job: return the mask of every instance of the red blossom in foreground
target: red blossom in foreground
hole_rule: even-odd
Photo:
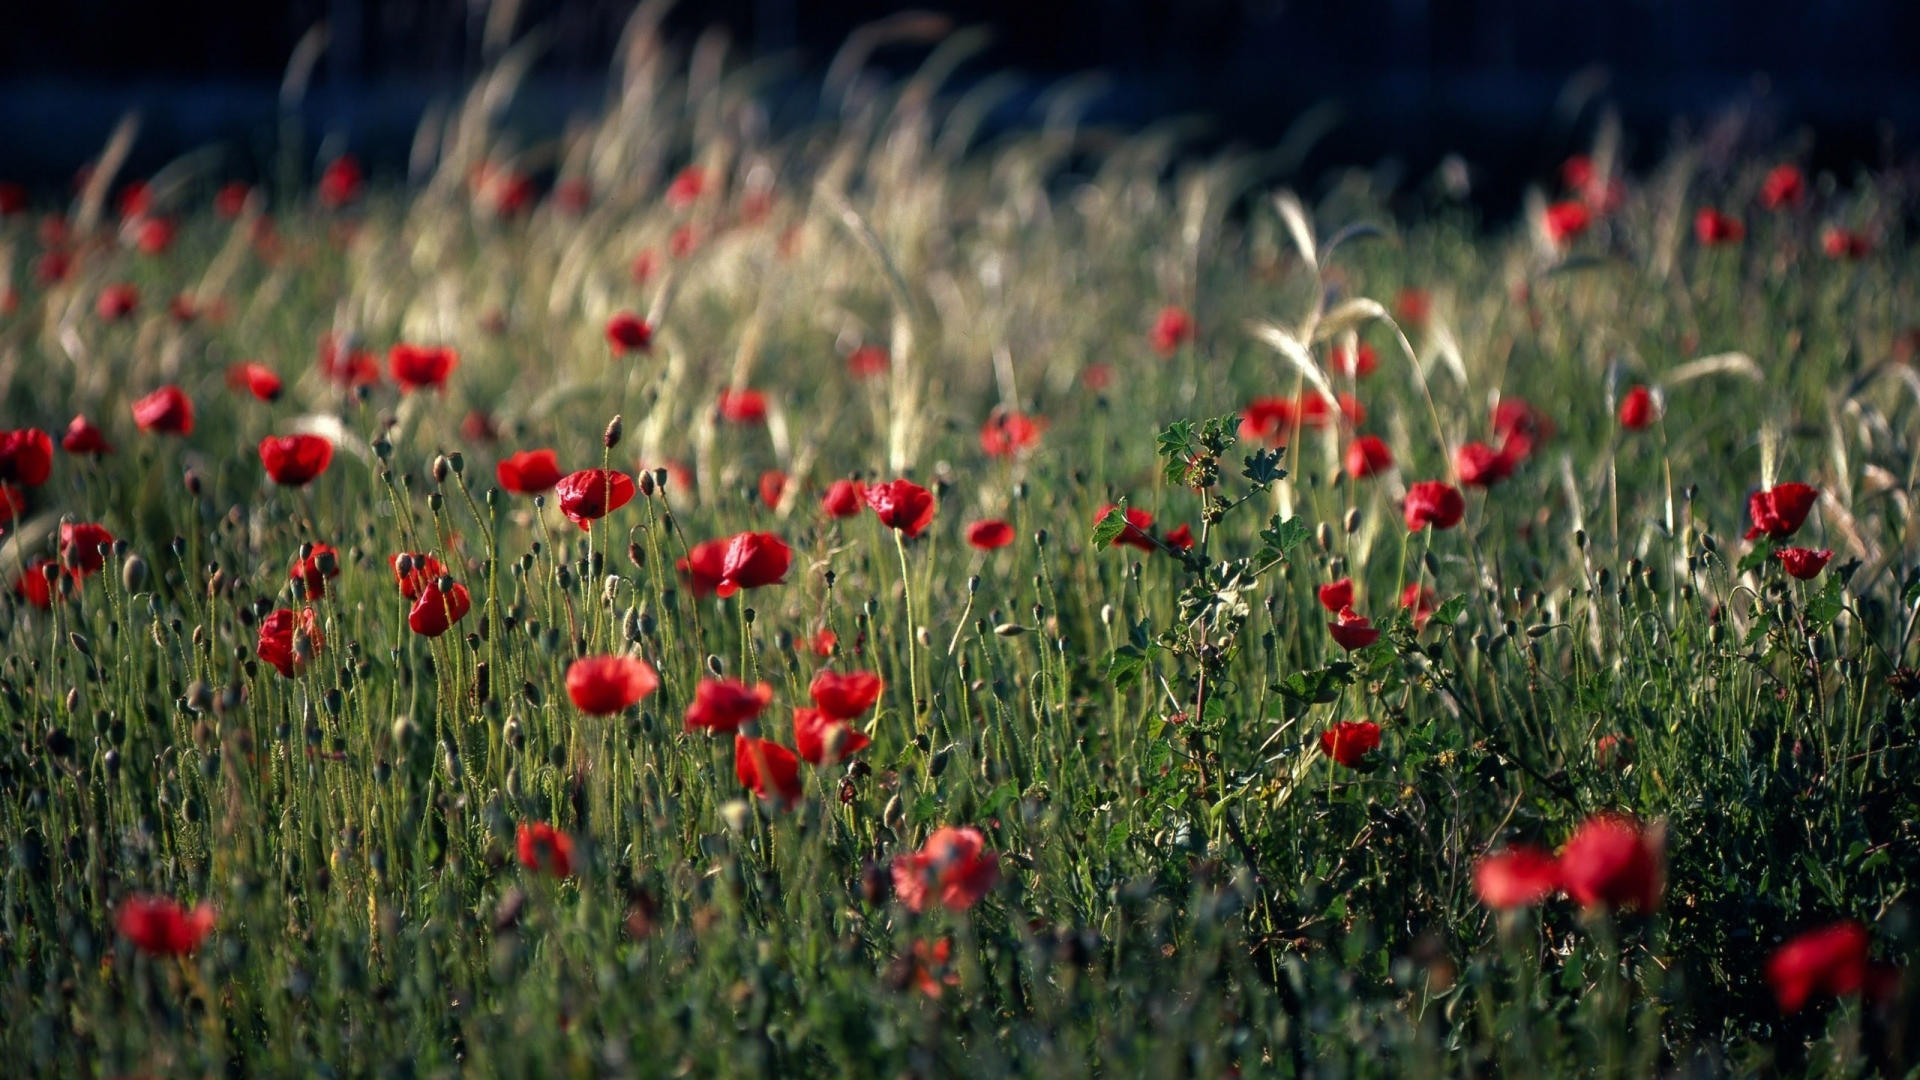
[[[463,618],[470,611],[471,601],[468,591],[463,585],[454,582],[444,594],[437,580],[425,585],[409,611],[408,623],[413,632],[428,637],[438,637]]]
[[[115,926],[120,935],[142,952],[156,956],[182,956],[195,952],[212,931],[216,920],[215,910],[204,902],[189,910],[169,898],[148,896],[131,896],[121,902],[115,912]]]
[[[1108,547],[1127,546],[1150,552],[1157,547],[1149,534],[1154,522],[1152,515],[1144,509],[1129,507],[1125,512],[1126,527],[1109,543]],[[1114,504],[1105,504],[1095,513],[1095,525],[1116,508]]]
[[[515,494],[532,495],[546,492],[560,482],[562,475],[555,450],[548,448],[513,453],[496,464],[496,479],[502,489]]]
[[[994,550],[1012,544],[1014,537],[1014,530],[1010,524],[1001,519],[988,519],[970,523],[966,530],[966,538],[969,545],[979,550],[986,551]]]
[[[1783,163],[1774,167],[1766,176],[1760,189],[1759,200],[1762,208],[1773,211],[1798,207],[1804,202],[1807,190],[1804,174],[1795,164]]]
[[[1820,575],[1835,553],[1829,549],[1816,550],[1796,547],[1777,549],[1772,555],[1781,562],[1785,570],[1791,577],[1801,580],[1809,580]]]
[[[1738,243],[1744,236],[1744,225],[1739,219],[1714,208],[1703,208],[1695,215],[1694,230],[1697,241],[1704,246],[1712,247]]]
[[[891,370],[891,358],[884,348],[874,345],[863,345],[853,350],[846,358],[847,371],[854,379],[864,381],[885,375]]]
[[[79,455],[99,455],[113,452],[106,439],[103,432],[83,415],[75,415],[62,437],[61,446],[69,453]]]
[[[1657,415],[1653,394],[1646,386],[1633,386],[1622,398],[1618,411],[1618,420],[1622,428],[1629,431],[1638,431],[1649,427]]]
[[[1821,233],[1821,248],[1828,259],[1858,261],[1864,259],[1871,253],[1872,245],[1870,239],[1862,232],[1828,225]]]
[[[432,555],[424,553],[403,553],[390,556],[390,564],[402,596],[409,601],[416,600],[427,586],[447,573],[446,568]]]
[[[1318,601],[1327,611],[1337,613],[1345,608],[1350,608],[1354,597],[1354,585],[1351,578],[1343,578],[1337,581],[1320,585],[1317,590]]]
[[[1435,610],[1438,598],[1433,589],[1417,582],[1410,582],[1403,588],[1398,601],[1401,608],[1410,612],[1416,632],[1423,630]]]
[[[828,767],[836,765],[869,746],[871,741],[868,736],[854,729],[847,722],[828,716],[822,709],[802,707],[794,709],[795,750],[800,758],[817,767]]]
[[[865,505],[865,485],[856,480],[841,479],[833,482],[821,500],[822,508],[830,518],[842,519],[857,516]]]
[[[1238,435],[1243,440],[1264,442],[1270,446],[1278,447],[1288,442],[1296,420],[1296,409],[1292,399],[1276,396],[1254,398],[1242,411]]]
[[[736,775],[740,783],[764,800],[780,805],[790,805],[798,802],[803,794],[803,786],[799,775],[798,758],[792,750],[766,739],[737,734],[735,742]]]
[[[559,480],[555,486],[560,507],[563,513],[584,531],[590,528],[592,522],[625,505],[634,497],[637,490],[633,480],[624,473],[616,470],[590,469],[575,472]]]
[[[1473,887],[1482,903],[1498,911],[1539,904],[1554,895],[1560,888],[1558,863],[1552,854],[1536,847],[1521,845],[1478,860],[1473,867]]]
[[[340,575],[339,553],[331,545],[315,543],[306,557],[296,559],[290,568],[288,578],[302,582],[306,597],[310,599],[319,599],[325,597],[327,590],[326,582]]]
[[[809,695],[819,709],[830,718],[838,720],[852,720],[875,705],[884,687],[882,679],[875,672],[859,671],[843,674],[830,671],[823,671],[816,675],[809,688]]]
[[[691,549],[688,556],[677,561],[676,566],[695,596],[716,595],[724,599],[742,590],[784,583],[792,558],[791,550],[776,534],[744,532],[728,538],[703,542]]]
[[[426,388],[441,389],[460,362],[458,354],[451,346],[424,346],[398,342],[390,349],[388,358],[390,375],[405,393]]]
[[[866,502],[883,524],[911,538],[919,536],[935,515],[935,500],[929,491],[907,479],[897,479],[889,482],[868,487],[865,493]]]
[[[1370,766],[1370,755],[1377,751],[1381,743],[1379,726],[1374,721],[1342,721],[1321,733],[1319,745],[1324,755],[1348,768],[1362,769]]]
[[[758,716],[772,700],[773,686],[762,681],[750,687],[739,680],[704,678],[696,685],[695,696],[685,712],[685,725],[688,730],[702,729],[719,732],[735,731]]]
[[[1542,228],[1548,239],[1556,245],[1564,246],[1587,232],[1592,222],[1592,212],[1585,202],[1569,200],[1555,203],[1545,209],[1542,220]]]
[[[577,659],[569,666],[565,681],[570,700],[581,712],[591,715],[611,715],[629,708],[656,690],[659,685],[658,675],[647,661],[627,656],[591,656]]]
[[[1034,446],[1045,429],[1047,421],[1016,412],[996,410],[980,428],[979,439],[983,451],[991,457],[1011,456]]]
[[[755,425],[764,423],[767,416],[767,406],[765,396],[759,391],[751,389],[728,389],[721,390],[717,398],[716,407],[720,417],[730,423],[744,425]]]
[[[273,370],[256,362],[242,362],[229,367],[226,374],[226,383],[229,388],[247,392],[262,402],[274,402],[282,395],[283,382]]]
[[[1805,483],[1789,482],[1751,494],[1748,505],[1751,525],[1744,537],[1751,540],[1765,534],[1776,540],[1787,538],[1797,532],[1818,500],[1819,490]]]
[[[1482,442],[1472,441],[1461,445],[1455,454],[1455,468],[1463,484],[1478,487],[1490,487],[1510,477],[1514,467],[1513,459]]]
[[[284,677],[292,678],[304,671],[308,662],[322,650],[323,638],[315,612],[307,607],[297,612],[286,609],[275,610],[262,621],[259,627],[256,650],[259,659],[270,665]],[[308,646],[303,650],[296,646],[296,635],[304,635]]]
[[[49,434],[37,428],[26,428],[0,432],[0,481],[6,481],[29,487],[36,487],[45,483],[50,476],[52,464],[52,440]]]
[[[1603,813],[1587,819],[1563,848],[1558,859],[1560,886],[1573,901],[1588,909],[1634,909],[1650,914],[1658,905],[1663,888],[1664,843],[1658,832],[1647,830],[1640,822],[1622,814]]]
[[[1437,530],[1452,529],[1464,517],[1465,503],[1459,491],[1441,481],[1421,481],[1410,486],[1404,504],[1404,518],[1409,532],[1417,532],[1430,524]]]
[[[144,432],[185,436],[192,433],[194,421],[193,405],[183,390],[176,385],[167,385],[133,402],[131,409],[136,425]]]
[[[1328,623],[1328,630],[1338,645],[1348,652],[1373,645],[1381,632],[1372,626],[1370,619],[1357,613],[1350,607],[1344,607],[1337,613],[1335,621]]]
[[[572,877],[574,865],[574,843],[570,835],[546,822],[520,822],[516,831],[516,854],[521,864],[530,871],[560,879]]]
[[[758,484],[758,490],[764,504],[771,509],[777,509],[789,486],[789,479],[786,473],[777,469],[764,471],[761,475]]]
[[[993,889],[999,882],[998,853],[985,850],[985,837],[978,828],[946,826],[934,831],[919,851],[898,855],[890,866],[895,891],[911,912],[920,913],[933,901],[953,911],[966,911]]]
[[[1345,454],[1345,468],[1349,475],[1356,479],[1369,478],[1393,467],[1393,457],[1391,451],[1383,440],[1373,435],[1357,436],[1349,445]]]
[[[359,199],[364,186],[364,176],[358,161],[350,155],[344,155],[331,161],[324,169],[318,187],[318,198],[323,207],[330,210],[339,209]]]
[[[1177,352],[1182,344],[1193,339],[1194,327],[1192,318],[1183,307],[1169,305],[1160,311],[1148,335],[1151,346],[1164,357],[1171,357]]]
[[[104,566],[107,555],[102,549],[110,547],[116,539],[104,526],[92,523],[63,522],[60,527],[59,554],[61,563],[77,577],[84,578],[98,571]]]
[[[1789,1014],[1799,1012],[1815,995],[1850,996],[1868,989],[1871,970],[1870,939],[1866,928],[1853,920],[1846,920],[1801,933],[1774,951],[1765,964],[1765,977],[1782,1011]]]
[[[138,308],[140,296],[136,287],[128,283],[116,283],[103,288],[96,301],[96,314],[104,321],[118,321],[129,316]]]
[[[277,484],[294,487],[305,486],[326,470],[334,454],[334,445],[324,437],[310,434],[296,434],[287,436],[268,436],[261,441],[257,449],[268,476]]]
[[[647,352],[650,348],[654,330],[647,321],[629,311],[621,311],[611,317],[606,326],[606,335],[615,356],[621,356],[633,351]]]

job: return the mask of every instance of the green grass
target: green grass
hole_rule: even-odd
[[[0,1049],[19,1076],[1416,1075],[1897,1074],[1912,1066],[1905,1006],[1826,1001],[1782,1016],[1760,970],[1786,935],[1844,916],[1872,926],[1877,956],[1902,963],[1912,948],[1916,778],[1910,710],[1888,679],[1913,661],[1916,271],[1895,180],[1863,174],[1780,214],[1752,206],[1770,154],[1711,169],[1685,146],[1567,251],[1353,174],[1313,190],[1311,260],[1249,161],[1169,161],[1154,141],[1051,130],[956,150],[946,103],[889,89],[835,120],[769,141],[745,120],[745,86],[687,87],[676,70],[643,62],[606,120],[525,150],[478,119],[428,183],[327,212],[293,190],[272,199],[273,253],[207,209],[215,181],[184,161],[154,186],[180,237],[158,257],[88,234],[67,282],[35,283],[36,220],[0,221],[20,307],[0,320],[0,424],[60,431],[76,411],[104,426],[117,454],[57,460],[0,554],[6,576],[51,547],[60,518],[104,523],[126,546],[70,599],[0,609],[0,833],[11,852],[0,894]],[[754,802],[735,779],[731,742],[682,729],[696,682],[713,671],[775,687],[760,733],[787,744],[813,674],[828,665],[888,681],[856,768],[802,769],[807,795],[792,809]],[[1609,808],[1665,824],[1667,891],[1657,913],[1583,913],[1564,900],[1500,916],[1474,898],[1473,861],[1512,842],[1554,845]],[[1289,346],[1320,369],[1348,332],[1376,347],[1381,370],[1353,387],[1399,473],[1355,482],[1338,468],[1350,430],[1299,431],[1277,463],[1208,419],[1309,385]],[[1396,499],[1411,481],[1449,478],[1452,447],[1485,439],[1494,397],[1530,400],[1554,428],[1508,481],[1468,496],[1460,527],[1408,535]],[[636,499],[587,532],[492,483],[498,457],[546,445],[567,469],[685,465],[694,483]],[[941,825],[977,825],[1000,858],[1001,884],[968,912],[905,910],[885,869]],[[445,392],[345,394],[314,367],[316,337],[453,345],[462,359]],[[317,612],[325,642],[304,675],[286,679],[251,658],[259,612],[298,605],[286,573],[306,541],[335,545],[343,567]],[[746,530],[777,532],[795,552],[787,581],[724,601],[692,597],[672,568],[692,544]],[[1811,482],[1826,496],[1794,541],[1838,553],[1811,583],[1746,555],[1747,494],[1778,479]],[[588,178],[594,206],[498,221],[470,200],[463,179],[481,158]],[[817,504],[830,481],[910,476],[940,495],[933,525],[900,548],[870,514],[833,522]],[[115,905],[138,892],[215,905],[217,929],[190,958],[147,957],[114,932]],[[387,558],[430,550],[473,592],[474,612],[439,640],[411,634]],[[581,716],[562,684],[572,657],[631,649],[659,670],[662,687],[625,716]],[[309,489],[267,483],[255,444],[331,416],[341,452]],[[1201,538],[1192,556],[1093,544],[1098,508],[1121,499]],[[1382,640],[1349,656],[1333,643],[1314,589],[1347,574]],[[548,820],[575,837],[577,874],[557,882],[515,861],[515,827]],[[196,403],[185,439],[136,432],[128,402],[171,381]],[[1047,420],[1031,453],[989,460],[977,432],[997,405]],[[1323,729],[1363,718],[1384,729],[1370,772],[1339,767],[1317,750]],[[1663,387],[1665,415],[1644,432],[1620,431],[1612,404],[1633,383]],[[288,390],[271,406],[224,386],[227,365],[247,358],[278,370]],[[1744,242],[1704,251],[1685,226],[1703,204],[1743,215]],[[602,329],[623,308],[657,323],[651,352],[612,357]],[[730,385],[767,394],[766,425],[717,423],[713,402]],[[1164,304],[1192,310],[1196,336],[1164,359],[1146,335]],[[1402,327],[1351,301],[1428,290],[1432,318]],[[1876,250],[1856,263],[1821,256],[1820,226],[1865,227]],[[689,161],[709,169],[708,191],[688,210],[663,206],[665,182]],[[861,341],[893,349],[891,374],[856,383],[842,357]],[[1441,614],[1417,631],[1394,600],[1408,582],[1434,588]],[[978,554],[962,530],[985,516],[1014,523],[1014,545]],[[93,298],[123,280],[144,298],[130,320],[98,319]],[[226,313],[179,324],[164,303],[191,287]],[[777,467],[801,490],[775,511],[756,488]],[[688,257],[666,255],[671,231],[691,221],[702,241]],[[638,286],[628,268],[643,248],[660,252],[661,274]],[[771,211],[751,222],[741,200],[771,175]],[[497,443],[462,433],[473,410],[494,418]],[[1632,755],[1596,756],[1603,736],[1632,739]],[[823,627],[840,641],[831,661],[808,648]]]

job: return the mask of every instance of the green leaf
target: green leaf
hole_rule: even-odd
[[[1739,560],[1736,567],[1738,572],[1743,573],[1760,568],[1771,558],[1773,551],[1773,546],[1770,539],[1762,538],[1755,545],[1753,550]]]
[[[1458,622],[1465,611],[1467,600],[1466,595],[1459,595],[1450,598],[1441,603],[1433,615],[1433,622],[1439,625],[1450,626]]]
[[[1283,456],[1285,447],[1276,449],[1255,451],[1244,459],[1243,476],[1256,485],[1264,487],[1285,478],[1288,474],[1287,470],[1278,467]]]
[[[1127,524],[1126,515],[1127,503],[1124,497],[1097,522],[1091,538],[1091,544],[1096,548],[1103,548],[1108,546],[1125,531]]]
[[[1115,856],[1124,850],[1131,836],[1131,826],[1129,822],[1121,821],[1114,824],[1107,836],[1105,844],[1105,851],[1108,856]]]
[[[1140,679],[1147,662],[1155,652],[1159,651],[1157,646],[1142,647],[1130,644],[1114,650],[1107,658],[1106,677],[1115,689],[1125,690]]]
[[[1297,516],[1283,520],[1276,514],[1271,519],[1268,527],[1260,532],[1260,538],[1266,545],[1267,550],[1272,552],[1268,559],[1278,556],[1307,541],[1311,536],[1311,529]]]
[[[1190,421],[1182,420],[1175,422],[1159,433],[1156,439],[1156,451],[1162,462],[1162,476],[1167,483],[1179,483],[1188,465],[1188,460],[1191,456],[1194,426]]]
[[[1821,591],[1807,600],[1806,613],[1809,622],[1818,625],[1825,625],[1831,623],[1845,607],[1845,600],[1838,577],[1828,576]]]

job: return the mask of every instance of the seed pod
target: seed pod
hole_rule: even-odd
[[[1349,508],[1343,518],[1343,528],[1350,535],[1356,533],[1359,527],[1361,518],[1358,508]]]
[[[616,414],[608,423],[603,434],[603,444],[608,450],[616,447],[622,440],[624,429],[622,416]]]
[[[1002,623],[993,627],[993,632],[998,636],[1010,638],[1020,636],[1029,632],[1029,628],[1016,623]]]
[[[129,555],[122,565],[121,578],[125,590],[130,593],[139,592],[147,579],[148,569],[146,562],[137,555]]]
[[[448,458],[443,454],[435,457],[431,466],[431,474],[436,484],[444,484],[451,470]]]
[[[447,462],[451,470],[455,475],[463,475],[464,465],[463,455],[457,451],[447,453],[446,458]]]

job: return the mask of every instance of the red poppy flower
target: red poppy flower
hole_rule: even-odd
[[[291,678],[304,671],[308,661],[322,650],[323,639],[315,612],[309,607],[296,612],[286,609],[275,609],[259,626],[256,654],[285,677]],[[303,632],[309,642],[304,656],[295,646],[295,636]]]
[[[1148,531],[1153,527],[1153,516],[1144,509],[1129,507],[1125,513],[1126,524],[1121,533],[1107,546],[1114,547],[1125,545],[1149,552],[1156,550],[1156,546]],[[1096,524],[1115,508],[1113,504],[1105,504],[1095,514]]]
[[[730,597],[740,590],[782,583],[791,564],[791,549],[775,534],[746,532],[721,540],[708,541],[695,546],[687,557],[678,561],[677,566],[696,596],[717,595],[722,598]]]
[[[1594,752],[1595,764],[1602,768],[1614,768],[1623,769],[1633,761],[1635,754],[1635,739],[1609,734],[1596,740]]]
[[[138,308],[140,296],[136,287],[128,283],[118,283],[102,288],[96,302],[96,313],[104,321],[118,321],[132,314]]]
[[[796,804],[803,796],[803,786],[799,775],[798,758],[792,750],[766,739],[735,734],[736,775],[740,783],[764,800],[784,805]]]
[[[1563,848],[1558,861],[1562,888],[1575,902],[1586,908],[1635,909],[1649,913],[1657,907],[1663,887],[1663,845],[1658,835],[1646,831],[1638,821],[1623,815],[1604,813],[1587,819]]]
[[[427,586],[447,573],[446,568],[432,555],[424,553],[401,553],[390,557],[390,563],[398,586],[403,597],[408,600],[417,600]],[[408,561],[409,570],[402,571],[402,559]]]
[[[118,212],[122,219],[133,219],[147,214],[152,205],[151,190],[147,182],[142,180],[134,180],[128,182],[121,190],[117,203]],[[76,178],[82,188],[91,178],[90,166],[86,178]]]
[[[1582,192],[1592,184],[1597,174],[1596,170],[1590,157],[1584,154],[1575,154],[1568,157],[1561,165],[1560,175],[1563,186],[1574,193]]]
[[[1516,463],[1525,460],[1536,446],[1546,440],[1552,433],[1552,424],[1524,398],[1510,395],[1502,397],[1491,412],[1491,428],[1500,439],[1502,451],[1513,457]]]
[[[461,438],[471,444],[490,444],[497,441],[498,437],[497,427],[489,414],[483,409],[472,409],[463,417],[460,427]],[[556,480],[558,474],[556,465]]]
[[[706,178],[704,170],[696,165],[689,165],[676,175],[667,188],[664,200],[668,208],[675,211],[682,211],[691,207],[698,199],[705,188]]]
[[[815,704],[828,717],[839,720],[851,720],[875,705],[884,687],[883,682],[878,674],[866,671],[858,671],[842,674],[831,671],[820,671],[809,686],[809,694]]]
[[[185,436],[191,434],[194,420],[192,404],[185,392],[175,385],[167,385],[135,401],[132,406],[132,414],[139,429],[145,432]]]
[[[909,480],[903,478],[868,487],[865,496],[868,506],[873,509],[881,523],[902,533],[909,538],[917,537],[931,521],[935,513],[935,500],[930,492]]]
[[[660,265],[659,255],[651,249],[644,249],[637,254],[630,267],[630,275],[636,284],[645,284],[658,272]]]
[[[305,594],[309,599],[320,599],[326,595],[328,579],[338,578],[340,571],[339,554],[331,545],[315,543],[306,557],[296,559],[290,567],[288,579],[302,581]]]
[[[212,932],[216,918],[215,910],[205,902],[188,909],[167,898],[135,895],[123,900],[115,910],[115,924],[119,934],[141,951],[153,956],[182,956],[195,952]]]
[[[1465,503],[1459,491],[1442,481],[1423,481],[1410,485],[1403,508],[1405,521],[1409,532],[1417,532],[1430,524],[1437,530],[1451,529],[1458,524],[1464,515]]]
[[[554,187],[551,197],[555,207],[564,213],[577,216],[589,209],[592,203],[592,187],[584,180],[576,177],[560,180]]]
[[[1559,888],[1559,873],[1557,861],[1550,853],[1531,846],[1517,846],[1479,860],[1473,866],[1473,887],[1482,903],[1498,911],[1535,905],[1552,896]]]
[[[51,608],[53,588],[43,569],[50,565],[56,565],[53,560],[44,556],[36,556],[27,562],[21,574],[13,581],[13,593],[35,608],[44,610]],[[62,569],[55,572],[70,581],[71,573]]]
[[[767,410],[765,398],[761,392],[751,389],[728,389],[720,390],[717,400],[717,409],[721,418],[730,423],[748,425],[765,423]]]
[[[1289,398],[1273,396],[1254,398],[1242,411],[1238,437],[1247,441],[1259,441],[1275,447],[1285,445],[1289,440],[1295,423],[1296,413],[1294,402]]]
[[[795,748],[799,757],[817,767],[828,767],[836,765],[869,746],[871,741],[868,736],[854,729],[843,720],[834,719],[820,709],[802,707],[794,710]]]
[[[1189,550],[1194,546],[1196,542],[1189,525],[1184,523],[1168,533],[1163,540],[1163,544],[1169,548],[1182,551]]]
[[[1702,209],[1695,215],[1694,230],[1697,241],[1704,246],[1718,246],[1738,243],[1744,236],[1744,225],[1739,219],[1711,207]]]
[[[865,503],[865,485],[855,480],[841,479],[833,482],[821,500],[822,508],[830,518],[842,519],[858,515]]]
[[[1329,426],[1333,419],[1335,407],[1354,425],[1363,424],[1366,414],[1364,408],[1353,395],[1342,392],[1333,400],[1318,392],[1308,391],[1295,403],[1302,427],[1319,430]]]
[[[172,244],[178,230],[170,219],[159,217],[151,217],[138,220],[133,229],[134,243],[142,253],[152,256],[163,254]]]
[[[1351,578],[1343,578],[1334,582],[1320,585],[1317,590],[1318,601],[1327,611],[1337,613],[1343,609],[1351,607],[1354,595],[1354,585]]]
[[[113,452],[111,447],[107,442],[102,431],[82,415],[75,415],[62,438],[62,447],[71,454],[99,455]],[[0,438],[0,447],[4,447],[4,441]],[[4,450],[0,448],[0,456],[4,456]]]
[[[771,509],[777,509],[788,486],[788,476],[778,469],[763,471],[758,483],[759,493],[765,505]]]
[[[646,352],[650,350],[653,329],[647,321],[629,311],[621,311],[611,317],[606,326],[606,335],[615,355],[620,356],[632,351]]]
[[[278,375],[269,368],[256,362],[245,362],[229,366],[226,375],[226,384],[230,389],[244,390],[263,402],[274,402],[281,396],[283,384]]]
[[[1783,163],[1769,171],[1761,186],[1759,200],[1763,208],[1772,211],[1799,206],[1805,199],[1807,188],[1803,173],[1795,164]]]
[[[1194,325],[1190,316],[1182,307],[1169,305],[1160,311],[1149,333],[1149,340],[1153,348],[1164,357],[1172,357],[1179,349],[1181,344],[1192,339],[1194,335]]]
[[[1474,441],[1463,444],[1455,453],[1455,466],[1462,482],[1468,486],[1490,487],[1511,476],[1514,463],[1510,458],[1482,442]]]
[[[1006,412],[996,409],[980,429],[979,440],[983,451],[990,457],[1010,456],[1034,446],[1047,425],[1045,419],[1036,419],[1017,412]]]
[[[560,879],[572,877],[574,865],[574,844],[570,835],[546,822],[520,822],[516,831],[516,853],[521,864],[530,871]]]
[[[543,493],[553,488],[562,478],[555,450],[547,448],[514,453],[496,464],[496,479],[502,489],[514,494],[531,495]]]
[[[969,544],[979,550],[986,551],[994,550],[1008,545],[1014,541],[1014,531],[1011,525],[1001,519],[988,519],[971,523],[966,530],[966,539]]]
[[[0,482],[0,526],[10,522],[25,514],[27,506],[27,498],[25,490],[12,484]]]
[[[50,435],[38,428],[26,428],[0,432],[0,481],[7,481],[29,487],[36,487],[45,483],[50,476],[52,464],[52,441]]]
[[[702,729],[723,732],[734,731],[758,716],[772,700],[773,688],[763,681],[750,687],[738,680],[704,678],[697,684],[693,702],[689,704],[685,714],[685,725],[688,730]]]
[[[259,454],[269,477],[282,486],[297,487],[306,485],[327,469],[333,456],[335,446],[324,437],[310,434],[296,434],[287,436],[268,436],[259,443]]]
[[[1438,597],[1432,588],[1416,582],[1410,582],[1403,589],[1399,598],[1399,606],[1404,610],[1410,611],[1416,632],[1423,629],[1435,611]]]
[[[1564,245],[1584,234],[1592,223],[1592,213],[1585,202],[1568,200],[1556,203],[1547,208],[1543,217],[1543,228],[1549,240],[1557,245]]]
[[[1111,364],[1100,362],[1095,362],[1087,365],[1080,373],[1080,380],[1083,386],[1097,393],[1107,390],[1113,382],[1113,368]]]
[[[1819,497],[1817,489],[1803,483],[1789,482],[1752,494],[1749,499],[1749,512],[1752,523],[1744,538],[1751,540],[1763,534],[1778,540],[1791,536],[1802,526]]]
[[[402,390],[407,392],[430,387],[437,389],[443,388],[449,376],[459,363],[459,355],[450,347],[432,347],[401,343],[393,346],[389,352],[389,371]]]
[[[1395,306],[1396,317],[1400,323],[1416,328],[1423,327],[1431,315],[1432,303],[1431,295],[1426,290],[1412,287],[1407,287],[1400,290],[1396,297]]]
[[[1851,919],[1799,934],[1773,952],[1765,964],[1765,978],[1775,993],[1780,1009],[1789,1014],[1799,1012],[1814,995],[1848,996],[1866,989],[1871,965],[1869,953],[1870,939],[1866,928]]]
[[[231,181],[222,186],[216,194],[213,203],[217,215],[226,220],[237,219],[245,209],[246,203],[252,192],[250,186],[240,181]]]
[[[1843,259],[1858,261],[1867,257],[1871,252],[1871,241],[1864,233],[1829,225],[1821,234],[1822,250],[1826,257],[1836,260]]]
[[[985,837],[978,828],[946,826],[934,831],[919,851],[899,855],[892,861],[891,872],[895,891],[911,912],[920,913],[932,901],[954,911],[965,911],[989,893],[999,881],[998,854],[985,850]]]
[[[1819,575],[1834,555],[1833,551],[1828,549],[1816,550],[1794,547],[1775,550],[1773,554],[1782,564],[1788,574],[1796,579],[1809,580]]]
[[[1345,453],[1345,468],[1349,475],[1355,479],[1368,478],[1393,467],[1393,456],[1385,442],[1376,436],[1363,435],[1355,438],[1349,445]]]
[[[559,480],[556,485],[560,507],[565,515],[583,530],[589,529],[592,522],[625,505],[635,496],[636,488],[631,478],[618,470],[590,469],[575,472]]]
[[[865,345],[853,350],[846,359],[847,370],[854,379],[863,381],[883,376],[891,370],[891,361],[886,349],[876,345]]]
[[[1369,618],[1358,614],[1349,606],[1341,609],[1336,615],[1335,621],[1327,624],[1332,637],[1345,651],[1351,651],[1371,645],[1378,639],[1380,631],[1372,626]]]
[[[101,549],[112,546],[116,538],[103,526],[92,523],[63,522],[60,527],[59,556],[62,564],[81,579],[100,570],[104,566],[107,555]]]
[[[73,265],[73,255],[64,249],[53,249],[44,252],[35,263],[35,278],[41,285],[53,285],[65,280],[71,272]],[[137,291],[132,297],[137,304]],[[103,313],[103,317],[109,317]]]
[[[360,196],[364,187],[364,176],[358,161],[350,155],[343,155],[329,162],[323,171],[318,187],[319,201],[324,208],[331,210],[339,209],[357,200]]]
[[[1652,423],[1656,415],[1654,397],[1646,386],[1633,386],[1623,397],[1618,410],[1618,420],[1623,429],[1631,431],[1643,430]]]
[[[428,637],[438,637],[463,618],[471,610],[471,601],[467,588],[455,582],[443,595],[437,579],[424,584],[409,612],[408,625],[415,633]]]
[[[1363,342],[1351,354],[1345,347],[1336,347],[1331,352],[1331,365],[1334,370],[1352,379],[1364,378],[1372,374],[1378,367],[1378,356],[1373,347]]]
[[[377,385],[380,381],[379,364],[371,353],[351,349],[339,336],[330,332],[322,334],[319,340],[319,364],[324,376],[338,385],[349,388],[365,385]]]
[[[1359,769],[1369,765],[1369,756],[1380,747],[1380,727],[1372,721],[1342,721],[1321,733],[1320,748],[1324,755],[1349,768]]]
[[[589,715],[610,715],[624,711],[655,691],[659,685],[658,673],[646,661],[635,657],[603,655],[580,658],[572,662],[566,674],[566,687],[570,698],[577,709]]]

